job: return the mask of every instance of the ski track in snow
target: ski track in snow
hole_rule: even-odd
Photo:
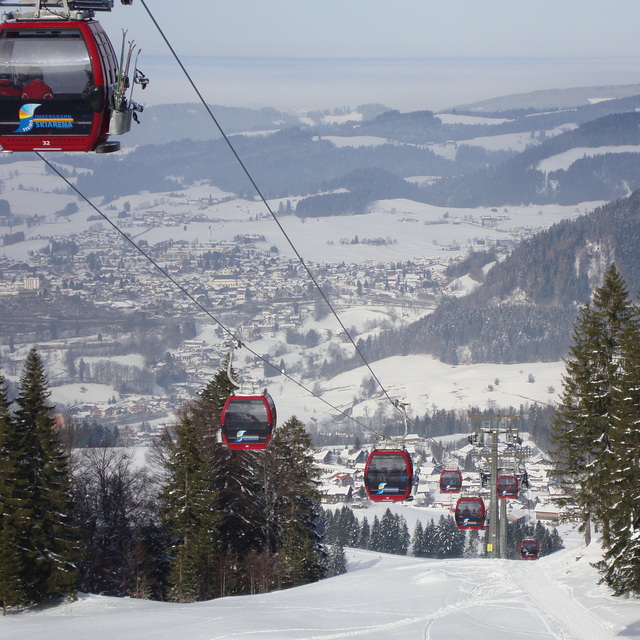
[[[585,607],[576,600],[570,587],[561,585],[550,578],[548,566],[542,565],[541,573],[545,580],[530,581],[523,584],[530,599],[537,607],[537,612],[548,625],[553,637],[559,640],[611,640],[619,636],[609,628],[603,626],[602,622]],[[523,568],[516,565],[513,575],[519,577],[523,576]],[[548,562],[553,563],[556,559],[550,556]]]
[[[337,640],[341,639],[394,640],[603,640],[637,636],[640,601],[613,598],[597,583],[597,573],[590,564],[599,558],[592,549],[576,554],[575,547],[531,562],[496,559],[423,559],[347,549],[349,573],[294,589],[250,596],[229,597],[207,602],[183,604],[83,595],[74,603],[10,614],[0,621],[1,640],[130,640]]]

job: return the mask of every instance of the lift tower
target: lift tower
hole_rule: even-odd
[[[484,460],[488,469],[488,479],[490,484],[489,527],[489,535],[486,549],[488,556],[493,558],[506,557],[506,534],[507,530],[506,501],[498,498],[497,481],[501,473],[507,472],[515,476],[523,467],[523,461],[530,452],[527,447],[521,447],[522,442],[514,425],[517,415],[501,415],[469,414],[476,426],[470,438],[470,442],[478,448],[477,455]]]

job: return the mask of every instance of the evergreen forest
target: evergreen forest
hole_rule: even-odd
[[[560,501],[567,508],[569,516],[579,521],[587,545],[591,542],[593,530],[597,530],[602,540],[604,556],[599,566],[603,582],[616,594],[640,594],[640,411],[640,307],[631,301],[625,282],[614,264],[607,269],[602,285],[595,290],[592,301],[584,306],[575,322],[572,345],[566,360],[566,371],[561,398],[552,422],[552,456],[555,475],[565,497]]]

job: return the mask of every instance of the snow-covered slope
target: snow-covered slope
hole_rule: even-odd
[[[591,564],[599,558],[597,546],[581,547],[574,534],[570,534],[566,549],[533,562],[479,559],[433,560],[394,556],[348,549],[348,574],[299,588],[262,595],[234,597],[193,604],[172,604],[83,594],[76,603],[10,615],[0,621],[0,634],[4,640],[29,640],[39,638],[50,640],[258,640],[330,640],[342,638],[366,638],[372,640],[449,640],[479,638],[502,640],[560,639],[569,640],[605,640],[640,636],[640,600],[613,598],[603,586],[596,585],[598,576]]]

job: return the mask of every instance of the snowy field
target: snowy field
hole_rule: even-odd
[[[440,207],[403,199],[375,201],[366,215],[300,219],[294,216],[279,216],[280,222],[301,255],[307,261],[329,263],[391,262],[401,260],[434,260],[444,264],[461,255],[466,255],[471,247],[478,249],[478,240],[505,240],[515,235],[521,237],[523,229],[544,229],[561,220],[591,211],[603,202],[588,202],[575,206],[516,206],[500,209],[499,214],[507,217],[493,228],[483,227],[480,220],[483,215],[497,215],[489,208],[464,208]],[[214,185],[200,184],[179,192],[129,195],[113,202],[114,209],[101,211],[110,217],[137,242],[144,240],[152,245],[170,239],[200,243],[206,241],[231,241],[238,234],[261,234],[266,240],[256,246],[265,250],[275,245],[283,255],[294,257],[293,251],[262,202],[238,199],[215,204],[206,210],[209,221],[177,226],[123,226],[127,223],[116,215],[128,202],[133,210],[162,209],[177,214],[193,214],[195,198],[223,198],[227,195]],[[56,193],[62,186],[58,177],[46,173],[44,164],[39,160],[26,160],[0,166],[0,179],[4,181],[3,198],[9,200],[13,214],[30,216],[34,210],[47,217],[46,223],[31,227],[14,226],[12,232],[24,231],[26,241],[0,248],[0,257],[26,261],[30,252],[46,247],[51,237],[71,236],[92,229],[102,229],[104,234],[113,234],[115,243],[124,242],[105,222],[87,220],[97,212],[75,195]],[[390,242],[385,246],[350,243],[357,235],[360,240],[382,238]],[[69,216],[55,217],[56,213],[72,202],[76,203],[80,211]],[[270,206],[276,212],[280,204],[292,199],[270,201]],[[30,189],[27,184],[38,183],[38,189]],[[416,176],[416,181],[429,178]]]
[[[545,159],[536,165],[536,169],[545,173],[560,170],[568,170],[573,163],[580,159],[604,154],[617,153],[640,153],[640,145],[624,145],[610,146],[592,147],[576,147],[567,151]]]
[[[472,406],[482,410],[503,407],[538,404],[554,404],[560,391],[564,366],[564,362],[512,364],[447,365],[429,356],[395,356],[371,363],[371,367],[391,397],[410,402],[408,417],[420,416],[435,409],[466,411]],[[367,368],[361,367],[319,383],[322,398],[343,411],[351,410],[355,419],[374,415],[382,407],[390,416],[398,411],[377,391],[376,398],[353,402],[362,382],[371,376]],[[277,377],[269,385],[269,390],[278,404],[278,413],[282,420],[291,415],[296,415],[306,423],[324,420],[336,415],[327,405],[284,377]]]
[[[605,640],[640,637],[640,599],[612,598],[605,587],[597,585],[598,574],[591,564],[600,558],[596,544],[582,548],[575,534],[568,535],[566,549],[533,562],[481,559],[432,560],[388,555],[358,550],[347,550],[348,573],[310,585],[270,594],[227,598],[192,604],[176,604],[82,594],[77,602],[10,615],[0,620],[0,636],[5,640],[130,640],[332,640],[361,637],[370,640],[463,640],[482,637],[488,640]]]

